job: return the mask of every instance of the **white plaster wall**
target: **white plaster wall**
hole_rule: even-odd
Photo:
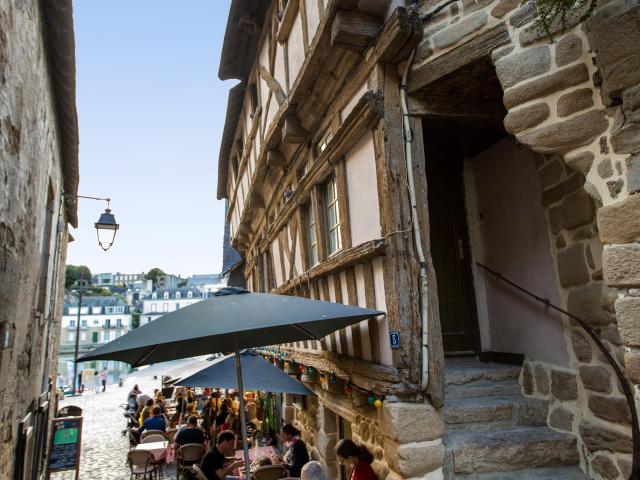
[[[362,352],[362,358],[369,361],[372,359],[368,320],[359,322],[360,328],[360,336]],[[363,266],[364,265],[360,264],[355,266],[355,272],[356,286],[358,301],[358,306],[366,308],[365,285]]]
[[[349,300],[347,284],[347,280],[345,271],[341,271],[339,274],[340,278],[340,282],[343,304],[349,304]],[[347,347],[348,351],[345,353],[350,356],[354,356],[353,340],[352,327],[348,326],[345,330],[346,335],[347,339]]]
[[[378,257],[372,260],[375,293],[376,301],[376,308],[381,311],[386,311],[386,303],[384,283],[383,258]],[[392,354],[389,342],[389,331],[386,316],[377,317],[379,336],[380,334],[380,360],[383,365],[393,365]]]
[[[312,43],[320,21],[320,16],[318,4],[317,0],[304,0],[308,27],[309,44],[313,44]]]
[[[284,49],[281,44],[277,43],[277,47],[275,59],[275,67],[273,75],[275,79],[279,84],[284,92],[288,94],[288,90],[286,85],[285,62],[284,53]]]
[[[380,237],[381,233],[374,148],[372,134],[366,133],[358,142],[345,156],[351,236],[353,246]]]
[[[547,222],[544,210],[540,203],[541,193],[533,153],[527,149],[517,147],[512,138],[507,138],[491,147],[466,163],[465,168],[470,170],[474,185],[466,185],[468,212],[474,212],[475,218],[469,218],[473,260],[478,261],[499,272],[519,284],[556,304],[560,302],[548,237]],[[528,357],[560,365],[568,365],[568,357],[561,319],[510,287],[482,272],[477,272],[476,281],[485,284],[476,286],[478,311],[489,317],[481,324],[488,325],[492,351],[523,353]]]
[[[346,119],[362,96],[366,93],[368,89],[367,83],[368,82],[364,81],[357,91],[341,111],[340,113],[340,117],[343,122]]]
[[[290,85],[293,85],[303,63],[305,58],[301,17],[299,12],[294,21],[289,37],[287,45],[288,45],[289,71]]]
[[[273,260],[275,281],[277,287],[283,283],[281,266],[280,261],[280,252],[278,247],[277,240],[276,240],[271,243],[271,251]]]

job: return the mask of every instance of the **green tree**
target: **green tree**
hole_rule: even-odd
[[[75,284],[79,278],[81,278],[86,281],[90,284],[92,276],[90,269],[86,266],[67,265],[65,272],[65,288],[69,288]]]
[[[133,312],[132,315],[132,325],[133,329],[138,328],[140,324],[140,313],[138,312]]]
[[[165,275],[165,272],[161,269],[156,267],[152,269],[145,275],[145,279],[152,280],[154,288],[157,285],[158,279],[161,276]]]

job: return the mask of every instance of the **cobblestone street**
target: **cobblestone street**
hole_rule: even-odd
[[[80,470],[80,479],[87,480],[128,479],[130,475],[130,471],[126,461],[129,444],[127,437],[121,434],[126,422],[120,405],[125,403],[127,394],[136,382],[144,393],[148,393],[159,387],[159,381],[152,378],[133,378],[125,381],[123,388],[117,385],[108,385],[105,393],[84,393],[81,397],[67,398],[60,402],[60,407],[71,405],[77,405],[83,409],[83,425]],[[50,476],[53,480],[70,480],[74,478],[74,472],[61,472]],[[172,465],[165,469],[163,478],[167,480],[175,480],[175,469]]]

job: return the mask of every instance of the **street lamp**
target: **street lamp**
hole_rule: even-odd
[[[107,251],[113,244],[119,225],[115,220],[114,216],[109,208],[107,208],[104,213],[102,213],[99,219],[95,224],[95,227],[97,231],[98,239],[99,244],[104,251]]]
[[[76,195],[67,193],[64,196],[69,205],[75,203],[76,199],[79,198],[106,201],[107,205],[105,212],[101,214],[99,220],[94,225],[97,231],[98,241],[101,248],[106,251],[113,245],[116,233],[119,228],[119,224],[116,222],[115,218],[110,209],[110,198],[104,198]]]

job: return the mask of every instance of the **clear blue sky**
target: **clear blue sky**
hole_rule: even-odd
[[[220,82],[217,73],[230,0],[191,0],[184,2],[169,0],[75,0],[74,6],[77,70],[77,101],[80,130],[80,195],[112,197],[112,210],[121,226],[113,247],[106,253],[99,248],[93,224],[107,205],[102,202],[79,200],[79,229],[70,231],[77,240],[69,245],[67,264],[86,264],[94,273],[112,271],[135,273],[158,267],[175,274],[214,273],[221,271],[224,204],[216,199],[217,161],[228,92],[236,81]]]

